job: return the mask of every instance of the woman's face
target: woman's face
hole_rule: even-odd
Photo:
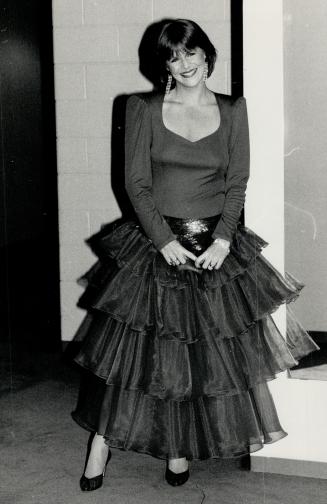
[[[175,80],[175,82],[188,87],[193,87],[203,81],[203,75],[206,64],[206,57],[205,53],[202,49],[197,47],[193,50],[185,50],[177,51],[167,62],[167,69]]]

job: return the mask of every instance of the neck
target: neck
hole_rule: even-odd
[[[185,103],[193,105],[203,103],[209,92],[209,91],[204,82],[203,82],[196,86],[197,87],[188,88],[177,83],[175,88],[173,91],[177,100]]]

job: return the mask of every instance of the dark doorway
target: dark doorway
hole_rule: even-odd
[[[243,0],[231,0],[231,81],[232,87],[231,91],[233,96],[243,96]]]
[[[0,238],[1,256],[0,266],[1,328],[1,342],[11,350],[19,346],[49,350],[60,348],[58,221],[55,128],[55,109],[53,75],[52,26],[51,0],[2,0],[0,4],[1,69],[0,94],[1,118],[1,146]]]
[[[243,0],[231,0],[230,8],[231,22],[231,92],[232,96],[237,97],[242,96],[244,91],[243,66]],[[244,207],[239,220],[244,224],[245,219],[244,212]]]

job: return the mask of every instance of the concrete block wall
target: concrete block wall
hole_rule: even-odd
[[[230,0],[119,0],[53,0],[53,21],[58,164],[60,240],[62,331],[62,340],[67,341],[71,340],[85,313],[75,306],[82,291],[76,281],[96,261],[84,240],[100,229],[101,224],[111,222],[121,215],[112,191],[110,181],[110,147],[112,102],[118,94],[152,89],[152,85],[138,72],[138,49],[141,38],[148,24],[166,17],[187,17],[199,23],[207,33],[218,50],[218,60],[215,72],[208,82],[210,89],[230,94]]]

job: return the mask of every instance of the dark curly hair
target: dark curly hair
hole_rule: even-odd
[[[164,25],[158,38],[156,54],[159,76],[162,85],[167,81],[168,73],[166,66],[167,63],[176,52],[181,51],[191,51],[198,47],[202,49],[205,53],[208,66],[208,77],[210,76],[214,68],[217,56],[217,52],[215,48],[204,31],[203,31],[198,24],[191,20],[183,19],[168,20]]]

